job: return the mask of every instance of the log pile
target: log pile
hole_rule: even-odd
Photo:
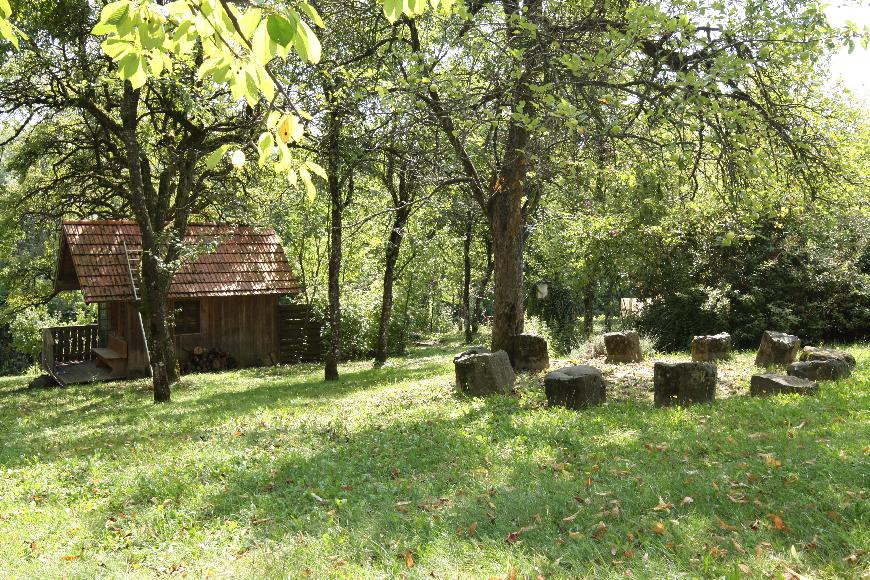
[[[202,346],[196,346],[191,352],[190,356],[182,366],[182,373],[205,372],[216,372],[226,370],[231,370],[237,368],[237,362],[230,354],[218,348],[213,348],[207,349]]]

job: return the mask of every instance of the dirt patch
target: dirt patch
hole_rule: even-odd
[[[653,366],[655,362],[684,362],[690,360],[689,355],[654,355],[639,363],[607,364],[603,356],[577,359],[554,359],[551,364],[550,371],[565,366],[580,364],[592,366],[601,370],[607,385],[607,400],[627,399],[653,401]],[[716,398],[725,398],[737,395],[747,395],[750,377],[757,371],[753,362],[754,353],[738,353],[729,360],[717,362],[717,383]]]

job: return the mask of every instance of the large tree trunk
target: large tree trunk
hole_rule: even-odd
[[[523,230],[524,214],[522,206],[528,170],[527,150],[532,136],[528,121],[522,120],[523,116],[530,117],[534,115],[533,96],[529,86],[536,74],[534,40],[526,29],[522,28],[514,18],[521,13],[530,22],[535,23],[541,7],[541,0],[530,0],[521,6],[518,0],[503,0],[502,5],[509,18],[508,44],[523,51],[520,72],[513,91],[511,106],[512,117],[509,124],[503,160],[488,203],[487,211],[494,251],[494,314],[492,340],[492,350],[505,349],[511,337],[522,332],[524,325],[523,298]]]
[[[493,195],[489,203],[488,220],[493,242],[494,272],[494,294],[492,340],[492,350],[506,349],[512,336],[522,333],[524,325],[523,300],[523,266],[521,180],[512,179],[503,183],[503,190]]]
[[[340,273],[342,257],[342,225],[343,203],[341,195],[339,167],[340,161],[340,142],[341,120],[338,112],[331,110],[327,137],[328,175],[328,185],[330,197],[330,249],[328,269],[328,320],[330,331],[330,339],[325,358],[324,376],[326,380],[335,380],[339,378],[338,367],[341,351],[341,316],[340,293]]]
[[[375,356],[375,362],[380,365],[387,361],[389,329],[393,304],[393,289],[395,278],[395,269],[404,236],[405,228],[410,215],[410,209],[406,202],[400,201],[395,209],[393,225],[389,237],[386,250],[383,289]],[[402,182],[406,179],[400,175],[400,198],[403,199],[401,191],[406,185]]]

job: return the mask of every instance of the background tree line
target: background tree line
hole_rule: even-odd
[[[103,7],[79,0],[11,8],[20,39],[0,45],[0,111],[2,123],[0,264],[2,268],[4,370],[18,370],[35,356],[34,329],[47,321],[70,321],[93,315],[75,296],[53,296],[50,283],[57,228],[62,218],[135,218],[146,239],[143,304],[150,344],[158,345],[156,395],[176,380],[165,298],[171,273],[189,256],[178,240],[190,220],[227,220],[276,227],[308,301],[327,319],[326,376],[335,379],[340,359],[371,356],[381,364],[417,336],[461,328],[470,342],[489,320],[494,348],[522,329],[527,312],[543,320],[558,351],[567,352],[589,336],[595,315],[615,320],[622,295],[652,300],[637,324],[667,348],[685,347],[692,334],[726,330],[747,346],[768,326],[819,339],[864,339],[870,331],[868,275],[868,127],[859,110],[824,89],[826,54],[863,33],[831,27],[817,2],[702,3],[477,1],[401,15],[388,3],[321,2],[314,13],[325,22],[314,59],[308,35],[267,26],[286,5],[258,5],[270,48],[255,86],[239,89],[234,62],[206,67],[216,48],[208,38],[182,35],[187,53],[173,45],[172,67],[128,73],[94,33]],[[240,48],[247,44],[246,5],[209,0],[198,5],[223,15]],[[548,300],[534,299],[534,284],[543,279],[551,285]],[[286,58],[285,40],[302,58]],[[256,40],[259,12],[250,27]]]

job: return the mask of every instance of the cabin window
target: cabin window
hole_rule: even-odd
[[[107,343],[109,330],[109,303],[98,303],[98,335],[99,345],[104,348]]]
[[[196,334],[200,333],[200,300],[184,300],[175,302],[175,334]]]

